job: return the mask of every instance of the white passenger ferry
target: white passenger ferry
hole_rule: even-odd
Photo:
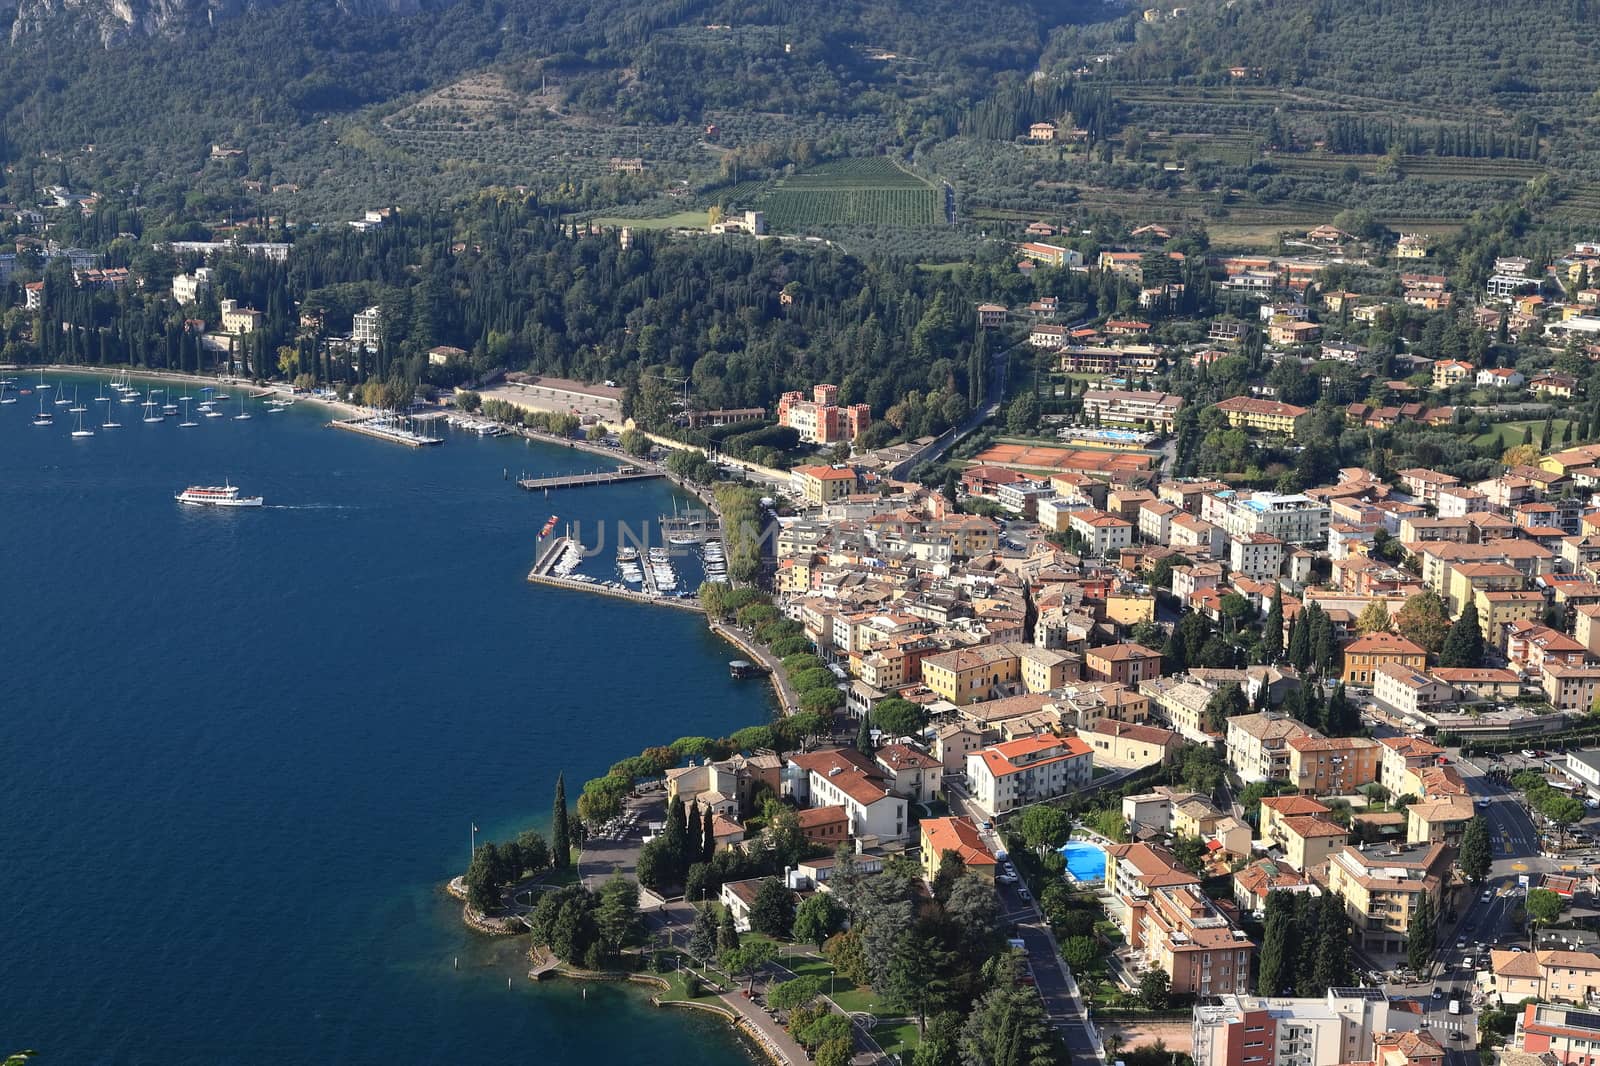
[[[174,498],[177,502],[193,505],[225,507],[258,507],[263,505],[263,496],[241,496],[239,488],[225,482],[225,486],[190,486]]]

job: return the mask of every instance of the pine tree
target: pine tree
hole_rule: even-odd
[[[1478,613],[1474,602],[1469,601],[1460,616],[1451,626],[1440,652],[1440,665],[1452,668],[1481,666],[1484,654],[1484,642],[1480,627]]]
[[[552,812],[552,865],[554,869],[563,870],[570,866],[571,839],[564,782],[564,773],[560,773],[558,778]]]
[[[1268,613],[1263,626],[1262,652],[1264,661],[1268,664],[1273,664],[1281,658],[1283,653],[1283,618],[1282,589],[1279,585],[1275,590]]]

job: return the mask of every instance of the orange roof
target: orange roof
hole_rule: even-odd
[[[1260,802],[1261,806],[1266,807],[1285,817],[1317,815],[1330,813],[1330,809],[1313,799],[1301,796],[1280,796],[1278,797],[1264,797]]]
[[[855,470],[848,468],[841,469],[828,466],[819,465],[795,468],[794,472],[821,480],[856,480]]]
[[[999,777],[1021,772],[1032,768],[1091,754],[1092,750],[1086,742],[1076,737],[1061,738],[1046,734],[1022,738],[986,748],[979,752],[992,775]],[[1061,754],[1035,759],[1021,765],[1015,764],[1014,760],[1058,748],[1062,750]]]
[[[1373,633],[1362,636],[1344,647],[1344,654],[1362,654],[1385,653],[1401,655],[1422,656],[1426,654],[1423,648],[1407,639],[1392,633]]]
[[[928,848],[937,856],[947,851],[956,853],[966,866],[994,866],[998,861],[984,842],[980,833],[969,819],[961,817],[926,818],[920,823],[922,835]]]

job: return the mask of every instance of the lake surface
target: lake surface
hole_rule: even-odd
[[[720,1020],[652,1007],[636,989],[529,983],[519,941],[491,941],[468,933],[439,885],[466,866],[472,821],[489,840],[547,824],[556,772],[564,770],[574,804],[583,781],[644,746],[691,734],[723,735],[771,714],[768,688],[728,678],[729,647],[709,636],[699,615],[526,584],[536,536],[545,519],[649,522],[678,498],[664,481],[530,496],[503,477],[599,469],[605,460],[574,450],[452,433],[443,447],[416,450],[323,428],[327,410],[304,403],[277,415],[252,402],[253,419],[142,425],[136,405],[118,407],[123,428],[76,441],[65,405],[48,428],[30,426],[38,400],[28,394],[0,414],[0,826],[0,1052],[36,1047],[42,1064],[475,1063],[628,1061],[746,1064],[750,1056]],[[185,486],[227,479],[267,498],[261,510],[182,508],[171,497]],[[609,578],[609,554],[589,568]],[[91,426],[105,407],[88,402]]]

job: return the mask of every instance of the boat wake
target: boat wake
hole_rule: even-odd
[[[287,505],[282,504],[274,505],[266,505],[265,509],[298,510],[352,510],[357,508],[349,505],[325,503],[311,503],[309,504]]]

